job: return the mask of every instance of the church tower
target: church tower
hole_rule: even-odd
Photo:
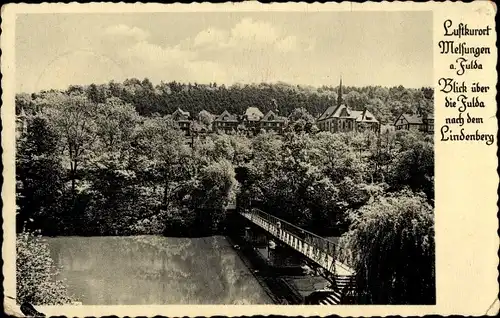
[[[337,106],[338,107],[340,107],[342,103],[342,77],[340,77],[340,84],[338,93]]]

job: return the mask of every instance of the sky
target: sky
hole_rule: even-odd
[[[18,14],[16,21],[16,92],[33,92],[45,89],[64,89],[71,85],[101,84],[113,80],[117,82],[129,78],[148,78],[155,84],[169,81],[206,83],[215,82],[219,84],[275,82],[284,82],[298,85],[337,86],[340,76],[346,86],[363,86],[370,85],[415,87],[431,86],[433,74],[433,49],[432,12],[210,12],[165,12],[159,13],[98,14]]]

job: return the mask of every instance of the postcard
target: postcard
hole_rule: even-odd
[[[491,2],[453,3],[260,3],[255,1],[238,3],[138,4],[9,4],[3,7],[1,44],[3,184],[2,188],[4,311],[12,316],[224,316],[281,315],[285,316],[498,315],[498,187],[495,4]]]

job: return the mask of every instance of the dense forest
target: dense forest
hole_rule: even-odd
[[[100,85],[93,84],[86,86],[70,86],[64,93],[68,95],[85,95],[90,102],[101,103],[112,97],[118,98],[124,102],[133,105],[140,116],[149,116],[156,113],[161,116],[170,114],[178,108],[188,111],[194,115],[203,110],[219,115],[225,110],[235,114],[243,114],[248,107],[258,107],[265,113],[270,110],[277,110],[281,115],[286,116],[290,115],[294,109],[303,108],[316,118],[328,107],[336,103],[337,99],[338,87],[324,86],[318,88],[314,87],[298,86],[282,83],[272,84],[236,84],[228,87],[214,83],[207,84],[184,84],[175,82],[163,83],[155,86],[148,80],[128,79],[121,83],[112,82]],[[392,124],[398,115],[402,113],[425,114],[433,111],[433,88],[409,89],[401,86],[388,88],[379,86],[358,87],[343,86],[343,99],[347,106],[354,110],[363,110],[365,107],[377,117],[381,123],[387,123]],[[39,93],[29,94],[20,94],[16,97],[17,105],[22,106],[27,110],[35,106],[37,101],[42,100],[56,91],[44,91]]]
[[[243,106],[236,101],[226,104],[242,111],[255,100],[270,100],[275,97],[294,101],[284,105],[296,105],[300,108],[290,109],[290,126],[304,118],[313,119],[298,96],[299,89],[283,85],[266,85],[224,88],[212,84],[208,86],[168,83],[154,88],[149,81],[127,80],[123,84],[91,85],[85,88],[73,86],[66,91],[52,91],[29,95],[16,95],[16,108],[26,113],[26,134],[18,141],[17,167],[19,219],[18,231],[31,219],[33,228],[41,229],[46,234],[104,235],[164,232],[167,228],[180,230],[193,228],[193,222],[212,231],[219,227],[226,206],[237,199],[240,207],[256,203],[286,219],[317,231],[343,233],[348,225],[344,211],[361,208],[374,193],[399,190],[406,186],[425,193],[431,203],[433,194],[433,156],[432,139],[403,132],[391,132],[378,136],[367,133],[338,134],[322,133],[297,125],[282,136],[266,133],[250,139],[242,135],[211,135],[190,145],[172,121],[164,115],[179,106],[186,110],[205,109],[213,111],[232,95],[246,101]],[[391,105],[403,105],[406,97],[416,95],[410,90],[388,89],[405,92],[399,100],[393,100]],[[319,89],[314,93],[299,93],[308,98],[332,98]],[[346,100],[360,92],[346,89]],[[220,98],[204,98],[202,92],[216,94]],[[374,90],[362,89],[364,95]],[[313,109],[319,104],[310,104],[308,109]],[[398,112],[389,107],[389,114]]]
[[[228,213],[227,206],[236,203],[239,210],[257,205],[268,212],[321,235],[341,236],[342,258],[365,275],[364,295],[366,303],[410,303],[425,294],[429,303],[434,302],[434,240],[433,236],[434,176],[434,138],[415,132],[351,133],[335,134],[307,129],[288,129],[282,136],[266,131],[252,138],[238,134],[212,134],[189,143],[167,115],[178,107],[193,112],[203,109],[216,113],[224,109],[242,113],[247,106],[273,107],[266,102],[275,98],[282,112],[294,113],[304,108],[316,115],[334,100],[334,89],[327,88],[314,90],[283,85],[234,86],[229,88],[171,83],[153,87],[149,81],[130,80],[120,84],[69,88],[66,92],[54,91],[16,96],[16,108],[25,112],[27,129],[17,142],[16,169],[17,180],[18,230],[40,230],[43,235],[115,235],[160,234],[170,236],[189,235],[207,235],[223,231]],[[353,95],[371,100],[386,92],[379,111],[389,121],[400,111],[428,111],[433,91],[379,88],[346,89],[346,102],[355,104]],[[385,267],[384,271],[375,269],[372,264],[390,264],[392,259],[402,260],[395,268]],[[381,288],[368,283],[381,281],[393,283],[392,288]],[[409,284],[416,294],[401,293]],[[423,261],[415,275],[413,263]],[[420,96],[420,104],[412,103]]]

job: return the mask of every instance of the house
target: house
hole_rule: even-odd
[[[350,110],[347,106],[342,104],[342,105],[335,107],[329,107],[320,117],[317,121],[317,125],[320,130],[329,131],[333,133],[340,132],[363,131],[368,131],[379,132],[380,124],[373,114],[367,110],[360,111]]]
[[[260,122],[264,115],[257,107],[248,107],[245,113],[242,117],[242,122],[246,129],[249,133],[255,133],[259,130],[260,126]]]
[[[171,119],[176,122],[179,128],[187,133],[188,133],[189,130],[191,125],[190,113],[186,111],[184,111],[179,108],[177,108],[171,115]]]
[[[213,130],[216,132],[220,132],[229,133],[237,130],[239,123],[237,116],[229,113],[226,109],[222,114],[215,118],[215,119],[213,123]]]
[[[423,116],[423,122],[425,126],[425,127],[424,131],[429,134],[434,134],[434,115],[432,114],[427,114]]]
[[[283,131],[285,124],[286,120],[285,117],[279,116],[274,112],[271,109],[270,111],[266,113],[266,114],[260,121],[260,128],[265,130],[268,131],[274,131],[280,133]]]
[[[406,113],[403,113],[398,117],[394,123],[395,129],[398,130],[421,131],[420,132],[432,134],[434,133],[434,118],[432,114],[422,116],[418,115],[414,115]]]
[[[373,114],[366,109],[361,111],[352,110],[342,103],[342,79],[340,82],[337,105],[328,107],[320,116],[316,122],[318,128],[323,131],[328,131],[334,133],[339,132],[362,131],[369,130],[375,132],[379,132],[380,128],[380,124]]]
[[[378,133],[380,130],[380,124],[379,122],[372,113],[365,108],[365,110],[361,111],[351,111],[352,116],[356,118],[355,121],[355,130],[358,131],[372,131]]]

